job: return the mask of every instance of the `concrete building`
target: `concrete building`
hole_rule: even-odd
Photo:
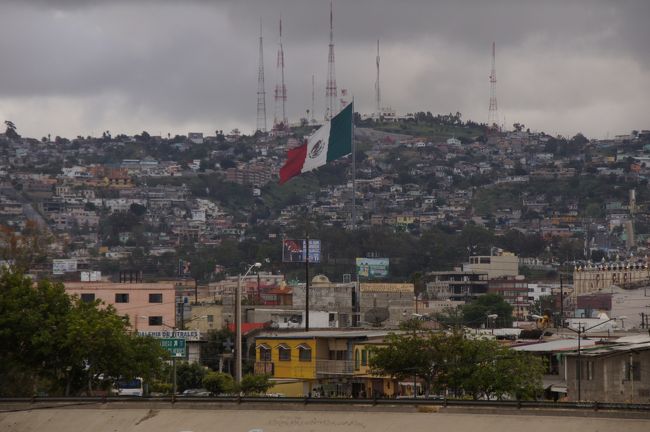
[[[507,302],[513,307],[513,317],[517,320],[525,320],[529,312],[529,307],[531,303],[529,297],[528,284],[525,280],[524,276],[518,276],[514,277],[503,277],[492,279],[488,282],[488,293],[500,295]]]
[[[507,252],[501,252],[498,254],[487,256],[471,256],[469,259],[469,263],[463,264],[463,271],[467,272],[482,273],[486,273],[489,280],[490,279],[507,276],[516,276],[519,274],[518,269],[519,261],[517,255]]]
[[[426,284],[427,293],[430,300],[444,301],[449,300],[457,302],[461,301],[464,302],[475,298],[486,293],[488,288],[488,276],[487,272],[482,272],[462,271],[459,269],[455,271],[449,271],[431,272],[426,275],[430,281]]]
[[[580,385],[580,399],[604,402],[639,403],[650,403],[650,340],[641,343],[619,344],[591,348],[581,350],[581,360],[579,369],[577,352],[566,354],[566,379],[569,399],[578,400],[578,385]]]
[[[388,311],[388,319],[381,324],[386,327],[398,327],[400,322],[411,317],[414,310],[415,290],[414,285],[410,283],[359,283],[360,303],[360,312],[361,320],[365,321],[365,314],[372,309],[379,308],[386,308]]]
[[[136,331],[162,331],[176,326],[175,313],[175,284],[172,280],[168,282],[144,283],[81,282],[64,282],[66,293],[79,296],[82,301],[91,301],[100,300],[106,304],[114,306],[118,314],[127,316],[131,327]]]
[[[621,287],[630,289],[640,287],[648,286],[650,278],[650,271],[647,262],[615,262],[593,265],[579,266],[574,269],[573,276],[573,297],[586,293],[611,291],[613,286]]]
[[[360,308],[359,295],[356,282],[342,283],[337,283],[331,282],[325,275],[316,275],[312,280],[310,286],[310,310],[326,311],[338,314],[339,327],[355,327],[359,325],[360,319]],[[296,309],[301,310],[305,310],[306,298],[306,290],[305,283],[291,286],[293,290],[293,304]]]

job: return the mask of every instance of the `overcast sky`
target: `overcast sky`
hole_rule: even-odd
[[[294,122],[311,107],[311,75],[316,76],[316,114],[321,119],[324,113],[329,35],[329,0],[158,0],[0,0],[0,120],[14,120],[20,134],[32,137],[98,135],[105,130],[117,133],[185,134],[192,130],[214,135],[214,130],[238,127],[247,134],[255,129],[256,116],[259,20],[263,22],[268,123],[274,115],[273,88],[276,82],[277,21],[283,19],[288,116]],[[435,113],[461,112],[464,119],[487,122],[492,41],[497,42],[497,93],[500,117],[508,125],[519,121],[532,129],[570,136],[580,131],[595,139],[650,127],[650,0],[502,0],[498,1],[368,0],[334,1],[334,30],[337,84],[355,95],[356,110],[367,114],[374,109],[376,39],[381,39],[381,100],[399,113],[426,111]]]

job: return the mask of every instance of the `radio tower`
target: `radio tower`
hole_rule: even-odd
[[[263,132],[267,132],[266,115],[266,103],[265,92],[264,73],[263,48],[262,23],[260,18],[259,56],[258,80],[257,101],[257,131]]]
[[[284,57],[282,39],[282,21],[280,18],[279,25],[279,46],[277,56],[277,68],[279,71],[280,83],[276,84],[275,91],[275,110],[274,127],[277,129],[280,124],[286,129],[288,126],[288,121],[286,115],[286,102],[287,98],[286,89],[284,78]],[[278,112],[281,107],[281,118],[279,118]]]
[[[335,74],[335,59],[334,52],[333,29],[333,11],[332,2],[330,2],[330,37],[328,63],[328,74],[326,88],[326,96],[328,105],[325,119],[328,120],[333,117],[336,104],[337,94],[337,88]]]
[[[380,83],[379,79],[380,75],[380,65],[379,44],[379,40],[377,40],[377,45],[376,68],[377,68],[376,75],[376,81],[375,85],[376,97],[376,116],[378,120],[380,118],[381,110],[381,102]]]
[[[310,121],[312,124],[316,122],[315,117],[315,77],[313,73],[312,75],[312,84],[311,105],[311,116]]]
[[[488,128],[498,130],[498,125],[499,121],[497,105],[496,88],[496,82],[495,51],[495,42],[493,42],[492,47],[492,65],[490,77],[490,98],[489,107],[488,124]]]

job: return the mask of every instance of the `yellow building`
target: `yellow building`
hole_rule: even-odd
[[[286,396],[343,397],[366,397],[390,395],[394,394],[394,384],[385,384],[386,379],[370,375],[368,368],[369,348],[372,344],[381,344],[388,331],[367,330],[345,331],[318,330],[307,332],[275,332],[262,334],[256,338],[255,374],[269,374],[275,385],[269,393],[279,393]]]

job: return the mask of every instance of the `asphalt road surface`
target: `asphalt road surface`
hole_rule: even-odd
[[[605,418],[581,416],[494,415],[486,414],[377,412],[251,410],[165,409],[98,409],[94,408],[80,409],[63,409],[56,408],[9,412],[0,412],[0,431],[5,432],[89,432],[210,432],[217,431],[240,432],[346,432],[359,431],[376,432],[393,431],[416,432],[422,431],[433,432],[549,432],[578,431],[593,432],[604,431],[645,432],[650,431],[650,420],[637,419]]]

